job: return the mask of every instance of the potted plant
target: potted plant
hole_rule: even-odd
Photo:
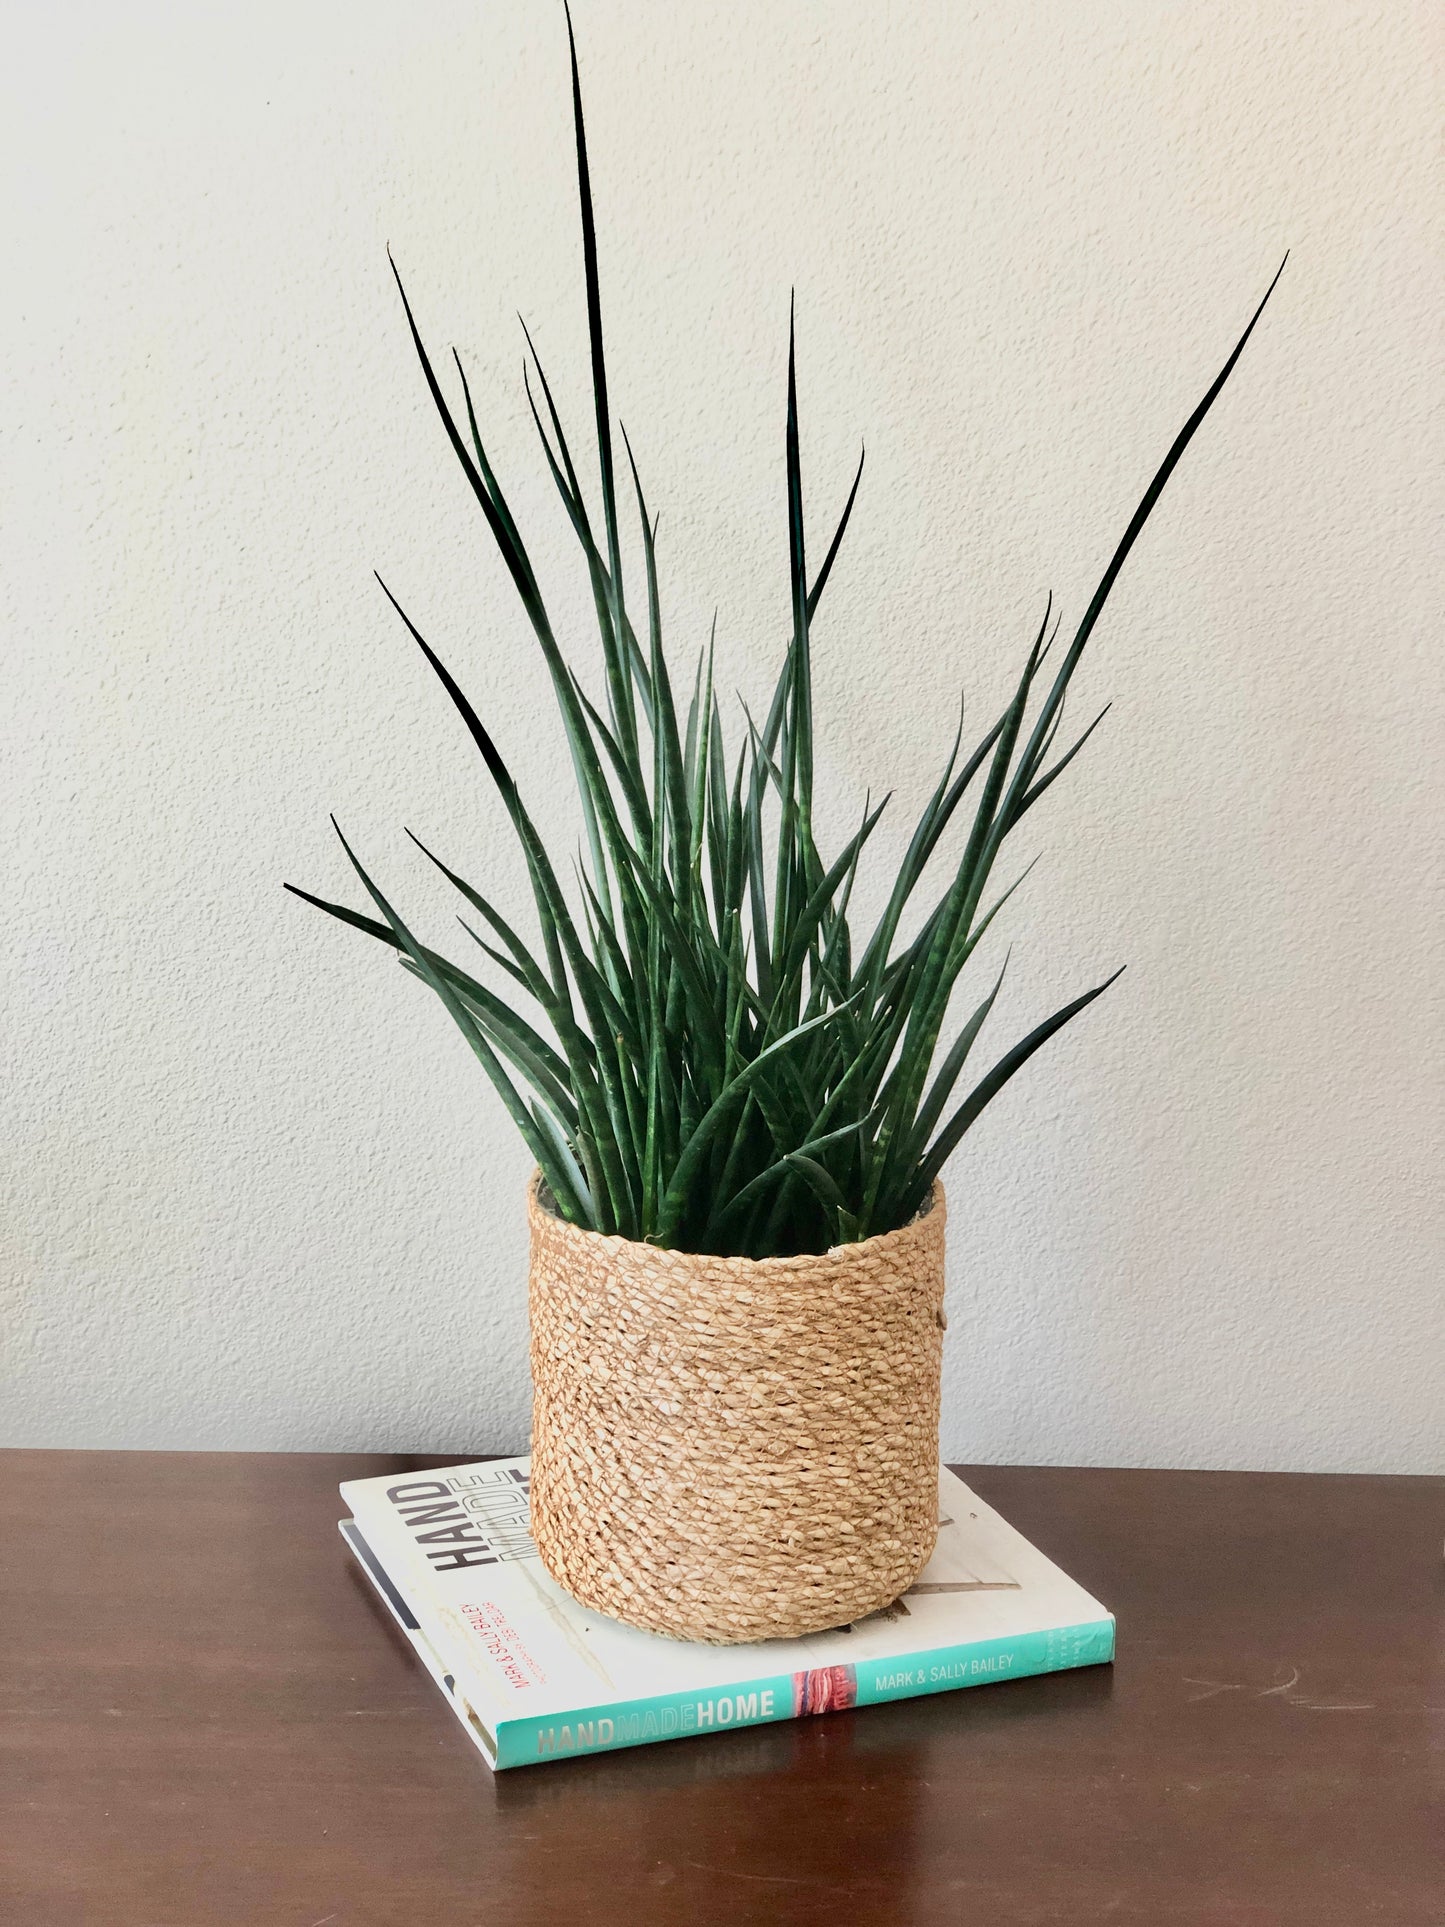
[[[987,985],[945,1043],[953,994],[979,941],[1011,892],[990,893],[1006,839],[1070,764],[1098,722],[1061,744],[1063,700],[1117,576],[1176,464],[1232,371],[1257,314],[1152,479],[1070,640],[1046,607],[1007,707],[966,756],[959,731],[873,928],[850,928],[849,898],[882,804],[870,808],[837,852],[815,840],[811,628],[853,509],[862,461],[820,565],[809,570],[790,322],[785,453],[791,629],[768,710],[730,730],[716,693],[711,643],[681,691],[664,648],[652,520],[629,444],[618,458],[608,397],[586,143],[574,43],[572,85],[602,523],[595,523],[551,390],[528,335],[527,390],[543,454],[583,554],[600,638],[602,688],[594,694],[555,636],[535,570],[484,445],[459,358],[460,409],[449,403],[401,289],[425,384],[538,641],[570,752],[586,835],[587,867],[575,891],[565,888],[500,752],[448,668],[391,598],[478,747],[526,858],[539,936],[533,940],[441,858],[425,851],[470,907],[466,927],[503,990],[420,943],[341,837],[376,915],[295,893],[384,943],[439,997],[495,1086],[538,1166],[530,1188],[534,1534],[548,1571],[579,1600],[661,1634],[722,1642],[801,1634],[856,1620],[899,1596],[934,1546],[944,1274],[943,1166],[988,1103],[1044,1043],[1102,993],[1103,983],[1066,1003],[974,1079],[969,1065],[1002,980]],[[634,518],[641,587],[625,587],[623,516]],[[922,918],[908,913],[933,874],[941,879]]]

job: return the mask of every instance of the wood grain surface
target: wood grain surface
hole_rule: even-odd
[[[676,1924],[1045,1927],[1438,1927],[1445,1918],[1439,1803],[1445,1764],[1445,1479],[959,1467],[983,1496],[1118,1614],[1117,1665],[492,1776],[350,1564],[336,1533],[339,1480],[453,1461],[442,1457],[14,1452],[0,1454],[0,1921],[18,1927],[514,1927]]]

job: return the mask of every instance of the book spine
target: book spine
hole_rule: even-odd
[[[1114,1655],[1114,1620],[1110,1617],[1100,1621],[928,1651],[911,1655],[863,1662],[857,1666],[857,1705],[868,1705],[1015,1678],[1110,1662]]]
[[[498,1770],[803,1716],[1107,1662],[1114,1656],[1114,1620],[1108,1619],[1053,1630],[938,1649],[907,1656],[816,1668],[698,1692],[671,1694],[501,1722],[496,1733]]]
[[[794,1718],[796,1675],[779,1675],[716,1688],[615,1702],[606,1706],[504,1721],[497,1727],[497,1770],[513,1767]]]

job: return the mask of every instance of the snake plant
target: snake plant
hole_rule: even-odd
[[[526,937],[489,898],[413,837],[468,906],[461,921],[478,954],[468,970],[420,942],[336,828],[375,915],[296,890],[298,896],[389,946],[446,1007],[529,1147],[561,1217],[595,1231],[692,1251],[760,1257],[816,1251],[893,1230],[921,1210],[937,1174],[990,1101],[1043,1044],[1102,994],[1114,977],[1072,999],[975,1077],[970,1067],[1003,976],[978,989],[962,1024],[944,1043],[959,977],[1011,891],[989,896],[1006,840],[1080,753],[1100,718],[1060,748],[1064,698],[1117,577],[1171,474],[1227,380],[1277,280],[1150,481],[1071,637],[1059,645],[1060,617],[1046,607],[1007,706],[966,755],[961,726],[873,927],[855,934],[848,915],[855,879],[884,803],[868,807],[840,850],[826,855],[815,838],[812,627],[858,495],[862,459],[820,564],[810,572],[804,520],[792,321],[789,326],[785,450],[790,629],[775,690],[759,722],[744,710],[729,742],[709,639],[680,694],[664,643],[652,516],[625,433],[618,458],[605,370],[596,241],[576,51],[569,22],[574,127],[593,391],[600,530],[530,334],[526,389],[541,449],[587,571],[600,646],[601,689],[594,691],[556,635],[532,561],[484,444],[465,371],[454,354],[460,406],[448,399],[397,275],[404,312],[430,398],[536,638],[569,749],[585,831],[584,857],[567,887],[495,742],[448,667],[381,584],[474,741],[525,858],[538,934]],[[940,879],[922,919],[906,914],[933,875]],[[624,587],[624,521],[631,523],[631,591]]]

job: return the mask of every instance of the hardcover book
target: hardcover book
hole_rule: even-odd
[[[1100,1663],[1114,1657],[1114,1617],[945,1468],[939,1478],[940,1530],[935,1552],[919,1578],[899,1600],[858,1623],[801,1639],[723,1646],[679,1642],[637,1630],[584,1607],[559,1588],[543,1568],[528,1528],[528,1459],[514,1458],[346,1483],[339,1489],[353,1516],[339,1524],[343,1537],[489,1765],[498,1770]]]

